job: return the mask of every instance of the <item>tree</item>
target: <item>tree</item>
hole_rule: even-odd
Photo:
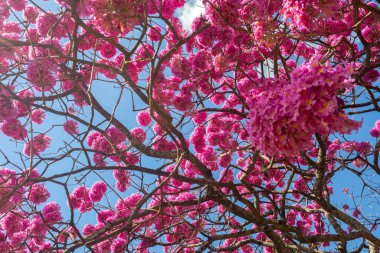
[[[379,1],[343,0],[205,0],[197,2],[205,11],[192,22],[191,28],[184,27],[180,19],[185,0],[59,0],[55,3],[23,0],[1,0],[0,5],[0,120],[2,134],[0,180],[0,252],[155,252],[379,252],[380,237],[377,231],[380,181],[379,154],[380,120],[370,130],[357,134],[367,120],[379,113],[380,19]],[[348,181],[357,182],[354,188],[348,188]],[[344,195],[336,184],[344,185]]]

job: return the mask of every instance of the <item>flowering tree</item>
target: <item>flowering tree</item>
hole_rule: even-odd
[[[187,29],[179,18],[185,0],[62,0],[44,2],[28,0],[0,0],[0,124],[1,128],[0,189],[0,252],[148,252],[379,252],[380,238],[378,231],[380,179],[379,154],[380,120],[371,129],[358,135],[366,118],[379,112],[380,20],[379,1],[343,0],[210,0],[197,1],[204,10]],[[340,188],[335,185],[348,185],[347,179],[357,182],[355,189]]]

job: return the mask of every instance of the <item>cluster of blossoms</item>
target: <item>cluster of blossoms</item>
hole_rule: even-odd
[[[151,15],[160,12],[164,17],[168,18],[173,16],[175,10],[185,4],[184,0],[179,1],[167,0],[163,1],[151,0],[146,1],[142,0],[134,1],[130,0],[124,1],[110,0],[112,1],[100,0],[86,0],[79,3],[76,10],[81,17],[90,16],[91,18],[91,22],[99,31],[108,36],[117,36],[120,34],[127,34],[137,25],[145,19],[147,15]],[[58,1],[62,6],[67,4],[63,1]]]
[[[142,198],[141,194],[135,193],[123,199],[119,199],[116,203],[114,209],[108,209],[98,212],[97,219],[98,223],[94,225],[88,224],[84,225],[82,232],[84,236],[89,236],[95,233],[104,228],[107,223],[114,221],[121,218],[128,218],[132,213],[138,203]],[[96,193],[101,194],[101,192],[104,192],[105,186],[100,184],[104,182],[96,182],[91,189],[87,189],[84,187],[80,187],[76,188],[70,196],[70,200],[72,201],[73,205],[78,206],[78,202],[81,202],[80,206],[88,206],[83,209],[79,206],[79,211],[83,213],[90,210],[93,205],[93,201],[98,201],[91,198],[92,193]],[[125,249],[128,243],[129,237],[133,235],[131,234],[122,233],[115,236],[112,236],[112,240],[107,240],[103,242],[95,244],[93,248],[99,252],[120,252],[117,250]],[[123,224],[115,226],[117,228],[122,228]],[[105,231],[105,235],[108,235],[109,231]]]
[[[0,97],[1,112],[0,113],[0,128],[4,135],[8,136],[15,140],[21,141],[26,139],[27,135],[27,130],[24,124],[19,120],[23,117],[27,117],[30,116],[31,121],[36,124],[42,124],[46,116],[43,110],[37,109],[31,111],[31,108],[29,108],[22,102],[18,101],[14,101],[10,98],[13,87],[9,87],[5,88],[1,88]],[[24,149],[24,153],[29,156],[34,155],[38,155],[47,149],[52,139],[44,134],[39,134],[29,141],[25,143]],[[28,91],[24,90],[18,93],[19,97],[22,99],[31,97],[33,95]]]
[[[151,117],[149,113],[150,112],[144,111],[140,111],[137,115],[136,117],[138,124],[145,127],[149,125],[152,121]]]
[[[93,206],[94,206],[94,202],[98,202],[102,200],[103,197],[107,190],[107,186],[105,182],[99,181],[93,184],[91,188],[87,188],[84,186],[80,186],[74,189],[72,193],[70,195],[70,199],[69,208],[72,205],[73,208],[79,210],[79,212],[84,213],[92,210]]]
[[[0,213],[4,214],[10,210],[22,200],[23,190],[21,187],[17,188],[18,181],[17,178],[16,172],[12,170],[6,168],[2,168],[1,170],[0,168],[0,176],[1,174],[0,181],[0,186],[1,184],[0,193],[1,204]],[[15,189],[15,194],[9,195],[14,191]]]
[[[55,86],[56,82],[56,73],[57,69],[55,65],[52,61],[45,59],[47,60],[41,60],[30,62],[28,65],[27,73],[27,77],[31,83],[37,91],[49,91]]]
[[[375,123],[374,127],[370,130],[371,137],[372,136],[377,138],[380,137],[380,120],[377,120]]]
[[[130,179],[129,172],[126,170],[120,169],[116,169],[115,171],[114,169],[113,175],[116,180],[116,189],[121,192],[125,192],[127,189],[130,183]]]
[[[30,252],[29,249],[32,252],[47,251],[52,250],[53,247],[50,242],[46,242],[44,238],[45,238],[50,229],[49,226],[53,225],[62,220],[62,218],[59,205],[55,202],[49,202],[42,208],[41,213],[30,218],[28,218],[27,214],[21,211],[10,213],[3,217],[0,223],[0,245],[2,252],[10,252],[14,249],[17,248],[19,252]]]
[[[39,155],[46,150],[49,146],[51,142],[51,138],[48,136],[44,134],[40,134],[36,136],[31,140],[25,143],[24,149],[24,153],[28,156],[32,156]]]
[[[77,122],[73,120],[69,120],[65,122],[63,127],[65,132],[66,132],[71,135],[75,135],[79,133],[79,127]]]
[[[10,97],[10,93],[6,89],[1,87],[0,90],[0,127],[2,132],[7,136],[12,138],[16,140],[22,140],[26,138],[27,132],[25,128],[17,118],[20,114],[21,109],[22,105],[15,103]],[[9,88],[11,87],[6,87]]]
[[[294,69],[290,76],[290,82],[279,78],[273,79],[266,79],[259,89],[252,90],[252,97],[249,102],[250,108],[249,119],[248,123],[250,138],[254,147],[269,155],[285,155],[290,156],[313,147],[313,134],[319,134],[325,136],[331,133],[336,132],[342,134],[348,134],[353,130],[357,130],[362,123],[351,120],[340,107],[343,102],[336,96],[342,91],[353,86],[349,77],[352,72],[351,67],[336,66],[332,67],[328,64],[320,66],[316,61],[311,63],[306,63]]]
[[[107,154],[111,154],[115,152],[114,147],[122,148],[126,139],[125,135],[121,131],[114,127],[110,127],[106,132],[106,136],[105,136],[98,132],[92,132],[88,135],[87,140],[87,144],[93,149],[100,152],[98,153],[94,153],[93,159],[96,164],[100,166],[105,165],[105,159]]]
[[[50,226],[54,225],[62,220],[62,217],[59,204],[55,202],[50,202],[46,204],[36,214],[31,215],[19,208],[25,201],[32,205],[38,205],[46,202],[50,195],[43,183],[33,183],[28,179],[38,179],[40,176],[36,170],[26,170],[19,174],[13,170],[6,168],[0,168],[0,196],[1,204],[0,213],[2,217],[0,220],[0,252],[10,252],[14,249],[18,249],[19,252],[27,252],[28,249],[32,249],[32,253],[51,249],[52,245],[44,239],[50,230]]]
[[[139,19],[143,17],[144,13],[144,1],[122,1],[124,2],[116,1],[96,1],[90,0],[85,2],[86,6],[87,10],[80,10],[83,15],[88,14],[93,16],[93,20],[94,24],[99,30],[108,35],[114,36],[120,33],[124,34],[130,32],[133,27],[139,23]]]
[[[3,133],[7,136],[12,138],[15,140],[23,140],[25,139],[27,135],[27,131],[23,125],[21,125],[20,121],[17,119],[8,119],[10,120],[5,120],[1,125],[1,129]]]
[[[0,88],[0,109],[1,107],[0,114],[0,122],[4,120],[14,119],[17,115],[17,108],[11,99],[10,100],[9,94],[6,89]]]
[[[289,18],[292,22],[293,26],[301,32],[306,33],[310,33],[314,31],[336,32],[340,32],[348,28],[352,23],[352,17],[347,16],[351,13],[346,10],[346,1],[337,0],[329,1],[321,1],[317,0],[307,1],[302,1],[286,0],[283,4],[281,12],[284,16],[284,18]]]

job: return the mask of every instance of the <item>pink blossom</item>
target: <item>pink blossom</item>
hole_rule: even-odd
[[[35,204],[40,204],[46,202],[46,201],[50,196],[50,194],[46,188],[44,184],[33,184],[30,188],[28,195],[29,196],[27,196],[30,201]]]
[[[361,158],[358,158],[353,161],[353,165],[357,168],[359,168],[363,167],[367,165],[367,162]]]
[[[205,140],[206,132],[206,128],[202,126],[199,126],[195,128],[193,132],[190,136],[190,143],[194,145],[194,147],[195,151],[199,153],[203,151],[206,146]]]
[[[121,200],[119,199],[116,203],[115,207],[118,212],[121,216],[125,217],[132,213],[133,208],[135,207],[138,202],[142,199],[142,195],[138,193],[134,193],[127,197],[123,200]]]
[[[188,79],[190,75],[191,71],[191,64],[188,59],[185,58],[180,55],[177,54],[172,57],[170,61],[170,67],[173,74],[173,75],[182,79]]]
[[[103,43],[99,50],[101,55],[106,58],[111,58],[116,55],[116,49],[111,43],[107,42]]]
[[[65,122],[63,126],[65,132],[66,132],[71,135],[75,135],[79,134],[79,127],[77,122],[73,120],[69,120]]]
[[[3,120],[16,118],[15,117],[17,116],[17,110],[13,102],[9,98],[8,99],[6,94],[1,94],[0,92],[0,122]]]
[[[130,151],[124,153],[126,162],[130,164],[135,165],[140,161],[140,157],[139,155],[132,152],[128,152]]]
[[[110,138],[114,145],[120,144],[126,140],[126,136],[117,128],[113,126],[106,130],[106,132],[109,138]]]
[[[117,181],[116,184],[116,189],[121,192],[125,192],[128,188],[128,184],[120,181]]]
[[[118,170],[114,170],[113,173],[114,178],[117,180],[117,184],[116,186],[118,190],[122,192],[126,191],[128,186],[129,186],[130,180],[130,178],[128,170],[120,169],[116,169]]]
[[[347,141],[345,143],[344,141],[341,145],[341,147],[344,151],[349,152],[353,152],[355,149],[355,142]]]
[[[0,214],[8,212],[12,208],[20,202],[21,202],[23,196],[24,190],[23,188],[19,188],[12,194],[14,195],[9,195],[10,192],[12,192],[18,183],[16,172],[7,168],[0,168],[0,199],[3,199],[2,204],[2,206],[0,206]]]
[[[70,195],[70,201],[74,209],[78,209],[80,211],[78,212],[84,213],[90,211],[93,207],[93,202],[91,201],[90,194],[90,189],[89,189],[84,186],[80,186],[76,188],[75,188],[71,194]]]
[[[21,214],[9,212],[6,216],[1,219],[0,224],[3,230],[4,229],[8,234],[12,234],[20,231],[23,229],[22,222],[23,219]]]
[[[304,64],[296,68],[290,75],[291,79],[290,83],[281,79],[267,79],[264,83],[261,89],[252,91],[252,97],[250,100],[250,111],[249,115],[250,119],[248,126],[252,143],[259,149],[269,155],[281,154],[288,155],[293,155],[298,152],[312,147],[312,135],[315,133],[326,135],[332,132],[345,133],[349,133],[353,130],[357,130],[361,126],[361,122],[357,122],[349,119],[345,113],[339,109],[339,101],[336,97],[337,89],[351,87],[349,76],[351,70],[347,67],[337,66],[333,69],[330,65],[320,66],[317,62]]]
[[[105,162],[106,156],[100,153],[95,153],[93,156],[93,160],[95,164],[95,166],[100,167],[106,166],[107,164],[106,160]]]
[[[138,127],[131,129],[130,131],[133,137],[140,142],[144,142],[146,138],[146,133],[142,128]]]
[[[38,30],[39,35],[46,37],[49,33],[52,37],[56,38],[63,37],[65,34],[65,30],[59,23],[57,16],[50,12],[46,12],[39,15],[36,21],[36,25]]]
[[[29,22],[34,23],[35,23],[37,18],[39,14],[38,8],[34,6],[28,5],[24,8],[23,15],[24,19]],[[36,29],[35,31],[37,31]]]
[[[85,236],[89,236],[91,234],[96,231],[96,229],[93,225],[89,224],[86,224],[83,228],[82,232]]]
[[[180,111],[186,111],[190,110],[193,106],[192,97],[190,94],[180,94],[174,97],[172,102],[175,108]]]
[[[10,241],[10,245],[13,247],[19,247],[22,243],[27,237],[27,233],[24,231],[19,231],[21,232],[16,232],[10,235],[12,236],[9,237]]]
[[[138,124],[145,127],[149,125],[150,124],[152,120],[150,115],[149,112],[145,111],[140,111],[137,115],[136,117]]]
[[[161,33],[160,35],[161,29],[159,26],[156,25],[152,27],[148,30],[147,35],[149,36],[150,40],[155,41],[159,41],[161,38]]]
[[[141,43],[139,47],[137,48],[135,56],[135,65],[137,69],[140,69],[146,65],[150,62],[150,60],[154,54],[154,48],[150,45],[146,43]]]
[[[43,152],[47,149],[50,144],[51,140],[51,138],[50,137],[45,135],[46,134],[40,134],[36,136],[31,140],[26,143],[24,147],[24,153],[28,156],[40,155]]]
[[[362,212],[358,209],[355,209],[353,213],[352,212],[353,217],[358,218],[361,213]]]
[[[198,112],[193,115],[192,120],[193,120],[195,124],[202,124],[206,121],[207,117],[207,112],[203,112],[205,111],[201,112]]]
[[[49,91],[55,86],[56,82],[56,77],[55,79],[56,71],[56,67],[52,61],[45,59],[43,60],[42,59],[38,60],[29,62],[26,73],[29,80],[33,86],[37,91]]]
[[[370,132],[371,136],[376,137],[376,138],[380,137],[380,120],[377,120],[375,123],[374,127],[372,128]]]
[[[1,126],[1,129],[3,133],[7,136],[11,137],[16,140],[22,140],[26,138],[27,134],[27,132],[25,128],[20,122],[19,120],[15,119],[4,120]]]
[[[118,238],[112,242],[111,250],[114,252],[120,252],[124,251],[127,243],[125,239],[121,238]]]
[[[18,38],[21,31],[21,29],[20,25],[16,22],[12,21],[7,21],[9,22],[4,22],[4,23],[2,28],[3,36],[11,36],[7,38],[10,38],[16,39]],[[13,36],[14,35],[16,36]]]
[[[380,75],[380,74],[376,69],[372,69],[372,70],[367,71],[365,75],[363,76],[363,80],[365,80],[366,81],[368,85],[372,85],[373,84],[379,79]]]
[[[101,133],[93,131],[94,132],[90,132],[87,138],[87,144],[91,147],[95,149],[97,148],[95,148],[98,142],[101,138],[103,138],[103,136],[101,134]]]
[[[225,155],[219,158],[219,165],[222,167],[228,167],[232,160],[231,156],[229,155]]]
[[[211,60],[212,58],[209,52],[205,50],[203,50],[199,52],[191,57],[190,58],[190,59],[192,62],[193,67],[199,71],[200,72],[204,72],[209,70],[212,68],[212,64]]]
[[[61,212],[60,211],[60,207],[58,203],[56,202],[49,202],[43,207],[42,211],[42,215],[44,219],[45,222],[50,223],[54,223],[58,222],[62,220]]]
[[[185,193],[181,193],[177,196],[174,197],[176,198],[172,199],[179,202],[191,201],[196,199],[196,198],[193,193],[183,192]]]
[[[115,215],[114,211],[110,210],[104,210],[100,212],[99,212],[97,216],[97,221],[100,223],[106,223],[106,222],[111,220],[114,219]]]
[[[31,115],[31,119],[34,123],[38,124],[42,124],[46,116],[43,110],[37,109],[33,111]]]
[[[13,10],[17,11],[21,11],[25,8],[26,4],[26,0],[7,0],[8,4]]]
[[[355,148],[358,153],[362,155],[368,155],[372,148],[369,142],[355,142]]]
[[[91,200],[94,202],[99,202],[102,198],[105,193],[106,193],[107,187],[106,183],[102,181],[97,181],[99,182],[94,183],[92,187],[91,188],[89,195]]]

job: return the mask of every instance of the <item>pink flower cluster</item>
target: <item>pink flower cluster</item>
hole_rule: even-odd
[[[14,119],[17,115],[17,108],[14,103],[10,98],[8,91],[0,87],[0,122],[4,120]]]
[[[140,111],[137,115],[136,117],[138,124],[145,127],[149,125],[152,121],[151,117],[148,111]]]
[[[191,63],[189,60],[180,55],[173,55],[170,61],[170,67],[173,74],[173,75],[182,79],[188,79],[191,73],[192,68]]]
[[[75,135],[79,133],[79,127],[77,122],[73,120],[69,120],[65,122],[63,127],[65,132],[66,132],[71,135]]]
[[[291,19],[291,26],[293,26],[298,30],[305,33],[324,30],[332,32],[341,31],[348,27],[347,21],[350,21],[350,18],[344,18],[343,13],[349,13],[347,9],[345,12],[342,11],[345,9],[346,3],[340,0],[327,1],[311,0],[285,0],[283,3],[281,12],[284,16],[284,19]]]
[[[317,133],[324,136],[334,132],[345,134],[357,129],[361,126],[361,122],[357,122],[350,119],[339,107],[341,102],[337,96],[340,91],[353,86],[349,78],[352,71],[350,67],[337,66],[333,67],[328,64],[321,66],[316,62],[311,63],[306,63],[294,69],[290,76],[290,82],[282,79],[266,79],[259,89],[252,90],[252,96],[248,101],[250,106],[248,128],[253,147],[269,155],[283,155],[292,156],[301,151],[312,148],[313,134]]]
[[[380,120],[377,120],[375,123],[374,127],[370,130],[371,137],[372,136],[377,138],[380,137]]]
[[[118,214],[122,217],[128,217],[132,212],[136,206],[136,204],[144,197],[139,193],[134,193],[132,194],[124,199],[124,200],[119,199],[116,203],[115,206],[115,208]]]
[[[42,124],[44,120],[46,117],[46,116],[43,110],[39,109],[37,109],[33,111],[31,115],[31,119],[34,123],[38,124]]]
[[[56,82],[56,73],[57,69],[53,62],[47,59],[41,59],[33,61],[32,61],[28,64],[27,71],[27,77],[28,79],[37,91],[49,91],[55,86]]]
[[[32,156],[39,155],[46,150],[49,146],[51,142],[51,138],[48,136],[44,134],[40,134],[36,136],[31,140],[25,143],[24,148],[24,153],[28,156]]]
[[[360,142],[352,141],[354,142],[346,141],[345,143],[344,141],[341,145],[342,150],[349,152],[357,151],[360,155],[368,155],[370,152],[372,148],[369,142]]]
[[[94,202],[98,202],[102,199],[104,194],[105,194],[107,190],[107,186],[105,182],[101,181],[97,181],[99,182],[95,182],[91,188],[90,191],[89,195],[91,200]]]
[[[91,211],[93,207],[93,202],[90,197],[90,189],[85,187],[86,186],[80,186],[76,188],[75,188],[71,194],[70,195],[70,201],[74,209],[78,209],[80,213],[83,213]],[[68,206],[70,207],[69,203]]]
[[[34,184],[25,180],[36,179],[40,176],[36,170],[26,170],[19,174],[14,171],[7,168],[0,168],[0,196],[1,202],[0,213],[2,217],[0,220],[0,252],[11,252],[16,249],[21,252],[26,252],[31,249],[35,252],[45,251],[52,246],[45,241],[46,235],[50,228],[62,220],[62,216],[60,210],[60,206],[55,202],[48,203],[41,209],[40,214],[31,215],[20,209],[24,202],[29,206],[45,202],[50,195],[43,184]],[[37,210],[38,207],[33,208]]]
[[[73,209],[78,209],[80,213],[83,213],[91,211],[93,207],[95,202],[100,202],[105,194],[107,190],[107,184],[102,181],[98,181],[93,184],[91,188],[87,188],[84,186],[80,186],[74,189],[72,193],[70,195],[70,202],[68,204],[69,208],[71,202]]]
[[[133,137],[140,142],[144,142],[146,138],[146,134],[145,130],[139,127],[135,127],[137,128],[130,129],[132,130],[130,131]]]
[[[7,1],[10,7],[11,8],[15,11],[22,11],[26,6],[27,1],[25,0],[9,0]]]
[[[86,0],[85,2],[87,10],[81,10],[82,13],[86,14],[90,14],[92,18],[91,22],[95,25],[96,28],[107,36],[116,36],[120,34],[125,34],[131,31],[134,26],[138,24],[139,19],[144,17],[145,12],[144,3],[146,2],[150,3],[152,1],[144,1],[140,0],[134,1],[129,0],[125,1],[121,1],[113,0],[109,1],[103,0]],[[148,11],[150,13],[154,13],[154,8],[152,5]]]
[[[44,184],[33,184],[30,188],[29,192],[27,196],[30,201],[35,204],[40,204],[46,202],[50,195],[49,191],[46,188]]]
[[[51,37],[56,38],[60,38],[65,36],[66,32],[65,26],[62,21],[66,19],[64,18],[63,17],[60,21],[58,18],[54,13],[50,12],[46,12],[39,14],[36,20],[36,27],[40,36],[44,37],[51,36]]]
[[[126,137],[120,130],[113,126],[106,130],[106,134],[109,139],[108,141],[105,136],[100,133],[95,131],[90,133],[87,138],[87,144],[93,149],[102,153],[95,153],[93,159],[94,162],[99,166],[105,165],[105,159],[107,154],[111,154],[115,152],[112,145],[116,146],[119,151],[123,151],[126,148],[124,143],[126,139]],[[114,155],[109,158],[117,162],[120,162],[120,158],[118,155]],[[101,154],[105,152],[106,154]]]
[[[25,139],[27,135],[27,131],[25,128],[18,119],[10,119],[8,120],[4,120],[1,125],[1,129],[4,134],[14,139],[15,140],[21,140]]]
[[[121,192],[125,192],[127,189],[130,183],[130,178],[128,170],[127,170],[120,168],[121,169],[116,169],[113,171],[113,175],[116,180],[116,186],[117,190]]]
[[[160,34],[161,30],[162,29],[158,26],[156,25],[152,27],[148,30],[147,35],[148,35],[150,40],[153,41],[158,41],[160,40],[162,35]]]
[[[15,171],[11,170],[7,168],[1,168],[0,171],[0,198],[2,202],[0,208],[0,214],[6,213],[10,210],[22,200],[22,197],[24,192],[22,188],[17,188],[18,181],[17,178]],[[9,194],[14,190],[16,190],[16,192],[11,195]]]
[[[43,207],[42,212],[41,212],[45,222],[48,223],[53,224],[58,222],[62,220],[61,212],[60,211],[60,207],[58,203],[56,202],[50,202]]]

